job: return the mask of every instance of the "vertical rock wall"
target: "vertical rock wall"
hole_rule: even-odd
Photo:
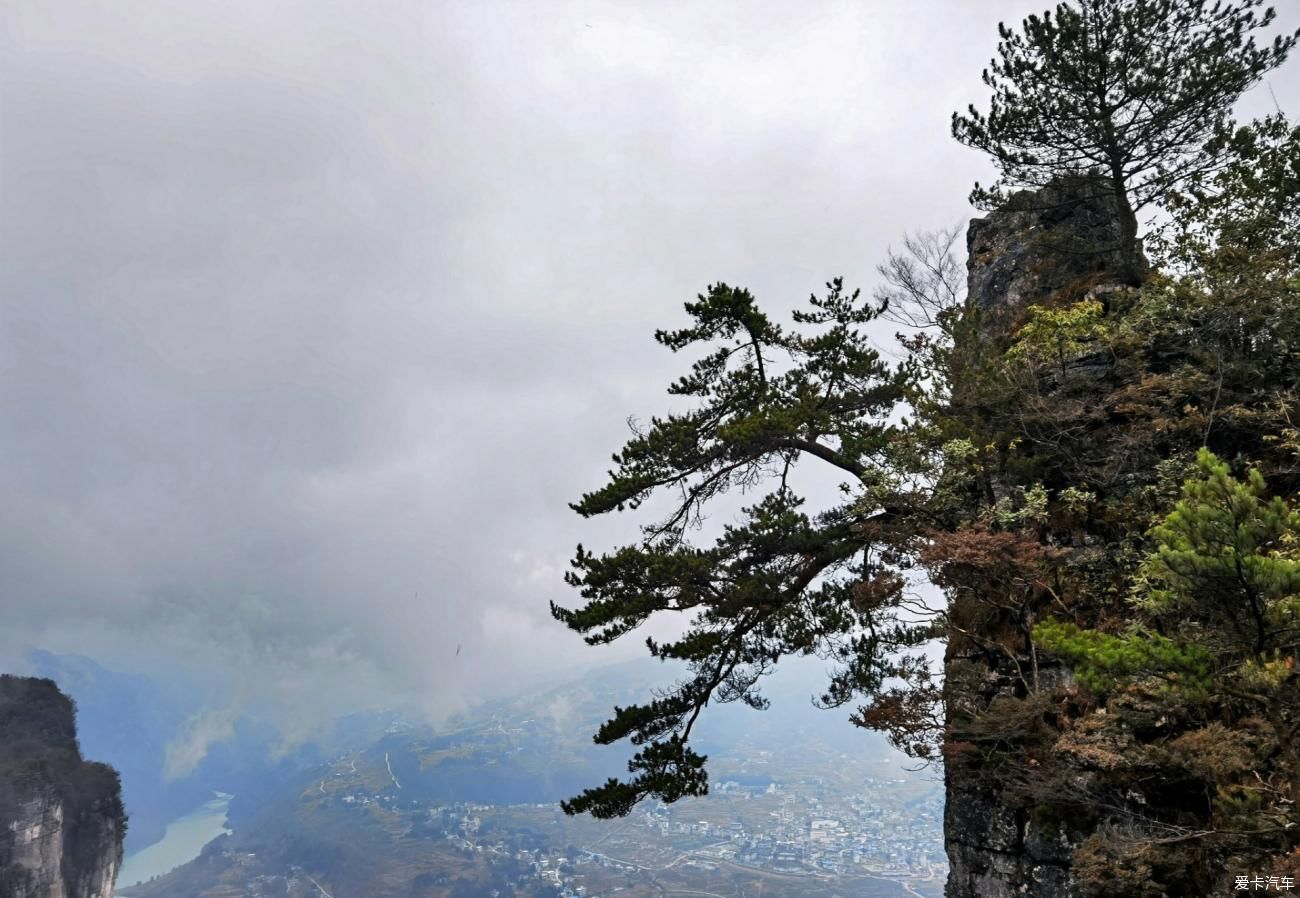
[[[1074,192],[1067,182],[1037,192],[1016,194],[1005,207],[970,223],[968,231],[968,291],[980,318],[979,338],[998,348],[1006,346],[1029,305],[1045,302],[1074,302],[1089,293],[1104,295],[1103,287],[1121,267],[1118,216],[1111,201]],[[945,842],[950,865],[947,898],[1064,898],[1070,894],[1070,863],[1080,835],[1058,824],[1038,824],[1027,810],[1010,805],[996,787],[996,775],[978,781],[962,768],[951,765],[946,772]],[[1023,687],[1010,659],[981,650],[967,642],[950,644],[945,659],[945,704],[949,720],[981,712],[998,695],[1022,697]],[[1058,668],[1039,671],[1046,680],[1067,678],[1070,672]],[[1007,484],[995,484],[995,492],[1005,492]]]
[[[73,703],[49,680],[4,676],[0,678],[0,895],[4,898],[112,898],[115,878],[121,863],[125,820],[117,774],[109,767],[82,759],[76,742]]]

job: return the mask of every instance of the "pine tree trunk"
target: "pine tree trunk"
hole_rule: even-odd
[[[1138,240],[1138,220],[1128,196],[1128,192],[1121,175],[1117,174],[1112,181],[1118,214],[1120,269],[1119,273],[1125,283],[1134,286],[1141,285],[1145,272],[1145,266]]]
[[[1141,284],[1143,269],[1137,235],[1138,225],[1136,215],[1124,193],[1119,192],[1119,218],[1122,260],[1122,273],[1126,281],[1135,286]]]

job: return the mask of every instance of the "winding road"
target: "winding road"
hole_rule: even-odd
[[[307,874],[306,877],[320,892],[326,898],[334,898],[334,896],[322,887],[314,878]]]
[[[389,775],[397,789],[401,790],[402,786],[395,776],[392,769],[388,752],[385,752],[385,762]]]

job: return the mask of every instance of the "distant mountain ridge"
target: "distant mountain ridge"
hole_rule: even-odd
[[[78,704],[80,741],[88,753],[115,767],[120,772],[124,800],[133,822],[126,839],[126,853],[133,853],[161,839],[168,822],[199,807],[219,791],[236,795],[231,810],[232,817],[252,814],[259,796],[299,771],[317,763],[341,747],[368,743],[389,724],[392,714],[342,716],[327,738],[282,751],[278,729],[266,721],[247,716],[236,718],[230,739],[213,742],[192,770],[170,779],[167,774],[168,746],[183,734],[188,723],[215,704],[218,696],[173,677],[167,681],[107,669],[91,658],[33,650],[27,656],[28,668],[37,675],[52,680]]]
[[[675,669],[651,658],[603,667],[482,704],[437,726],[411,725],[396,727],[362,750],[347,752],[285,779],[263,798],[259,811],[234,825],[234,834],[213,840],[200,858],[155,881],[130,889],[139,898],[224,895],[223,889],[254,888],[295,898],[320,895],[309,876],[318,878],[332,894],[359,896],[419,895],[476,898],[511,894],[483,868],[484,856],[467,854],[443,837],[430,808],[516,807],[541,817],[555,833],[595,823],[563,818],[558,801],[623,769],[627,760],[621,746],[597,746],[591,736],[613,707],[644,697],[648,683],[669,684]],[[884,763],[897,770],[904,759],[877,734],[851,727],[845,714],[812,707],[813,677],[822,671],[809,663],[802,674],[771,680],[772,710],[761,712],[738,705],[714,708],[700,744],[710,753],[715,783],[723,793],[730,787],[763,790],[772,782],[807,773],[823,776],[828,788],[880,775]],[[559,894],[526,890],[516,883],[515,896]],[[541,831],[519,831],[518,840],[527,842]]]
[[[133,821],[125,847],[128,854],[160,838],[168,821],[210,797],[210,791],[200,776],[169,782],[162,776],[167,744],[202,700],[202,696],[176,686],[167,692],[150,678],[107,670],[90,658],[32,650],[27,657],[34,674],[52,680],[78,704],[80,739],[88,752],[114,766],[121,776],[124,796]]]

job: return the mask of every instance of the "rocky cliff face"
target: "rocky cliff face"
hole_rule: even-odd
[[[114,881],[121,862],[125,820],[117,774],[112,768],[82,759],[76,740],[73,703],[50,680],[0,676],[0,896],[7,898],[112,898]]]
[[[1034,193],[1016,194],[1005,207],[968,225],[968,291],[978,312],[980,339],[1004,348],[1029,305],[1073,302],[1090,295],[1103,300],[1117,289],[1115,273],[1121,269],[1118,216],[1113,204],[1099,198],[1078,195],[1066,183]],[[1074,851],[1086,834],[1074,830],[1068,821],[1038,821],[1029,809],[1010,804],[996,787],[996,775],[978,779],[962,768],[950,765],[946,773],[945,838],[950,867],[946,898],[1064,898],[1072,894],[1070,868]],[[945,703],[949,720],[983,712],[997,696],[1024,697],[1025,688],[1010,657],[991,654],[968,641],[950,643],[945,660]],[[1037,673],[1043,687],[1069,680],[1069,670],[1042,666]],[[1002,493],[1006,485],[994,484],[995,492]],[[1019,658],[1025,668],[1030,659]]]
[[[1066,898],[1070,893],[1070,868],[1073,852],[1084,836],[1061,822],[1046,824],[1035,820],[1028,810],[1008,803],[1001,792],[981,780],[968,779],[958,769],[946,771],[945,844],[950,866],[946,898]],[[946,674],[945,692],[950,714],[955,710],[983,710],[999,695],[1017,695],[1022,690],[1009,662],[994,665],[976,652],[950,652],[945,662]],[[1068,677],[1068,670],[1039,670],[1046,681]]]
[[[1091,287],[1114,279],[1123,266],[1118,215],[1113,199],[1079,194],[1064,182],[1035,192],[1015,193],[1004,207],[983,218],[972,219],[968,227],[968,291],[979,313],[983,338],[996,342],[1006,341],[1025,308],[1062,292],[1077,300]]]

